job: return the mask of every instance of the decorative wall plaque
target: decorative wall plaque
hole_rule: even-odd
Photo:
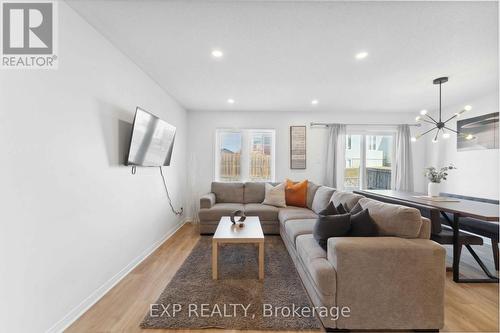
[[[290,169],[306,169],[306,126],[290,126]]]

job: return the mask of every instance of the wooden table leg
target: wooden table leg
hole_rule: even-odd
[[[264,279],[264,242],[260,242],[259,245],[259,279],[262,280]]]
[[[452,226],[453,234],[453,278],[454,282],[459,282],[459,277],[460,257],[460,252],[461,248],[459,242],[459,220],[460,216],[458,213],[454,213],[453,216]]]
[[[214,280],[218,279],[218,243],[216,240],[212,240],[212,277]]]

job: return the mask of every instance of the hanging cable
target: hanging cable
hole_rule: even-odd
[[[170,207],[172,211],[175,215],[179,216],[183,214],[183,207],[181,207],[179,211],[174,208],[169,194],[165,178],[163,174],[162,167],[160,166],[159,168],[160,172],[163,182],[164,187],[166,192]]]

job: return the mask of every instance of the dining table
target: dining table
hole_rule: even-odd
[[[492,274],[474,250],[469,245],[467,248],[474,259],[478,264],[486,275],[486,278],[465,278],[460,276],[460,262],[459,227],[460,219],[466,217],[472,218],[492,223],[499,224],[499,205],[460,198],[448,197],[430,197],[425,194],[407,191],[376,189],[366,189],[362,190],[355,190],[353,192],[375,200],[409,206],[434,212],[440,212],[437,214],[431,214],[434,223],[441,223],[440,214],[453,230],[453,280],[458,283],[498,283],[498,277]]]

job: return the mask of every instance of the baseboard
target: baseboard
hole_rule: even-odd
[[[150,255],[179,229],[191,219],[185,218],[170,230],[159,240],[146,249],[137,257],[125,267],[107,281],[100,287],[93,292],[85,299],[60,320],[45,332],[48,333],[55,333],[62,332],[66,329],[85,313],[89,309],[95,304],[117,284],[136,267]]]

